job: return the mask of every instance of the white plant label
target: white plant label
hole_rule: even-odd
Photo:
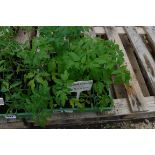
[[[8,119],[16,119],[16,115],[6,115],[5,118]]]
[[[4,105],[4,101],[3,98],[0,98],[0,105]]]
[[[70,89],[70,92],[77,92],[77,99],[79,99],[81,91],[82,92],[83,91],[87,91],[91,90],[92,84],[93,84],[93,80],[88,80],[90,81],[78,81],[73,83],[70,87],[71,91]]]

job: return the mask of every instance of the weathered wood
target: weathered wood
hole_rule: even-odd
[[[88,31],[90,32],[88,32],[91,37],[94,38],[96,37],[96,34],[93,28],[93,27]]]
[[[75,125],[82,124],[86,124],[90,123],[91,124],[96,123],[100,123],[114,121],[132,120],[135,119],[146,118],[155,117],[155,97],[153,96],[149,97],[145,97],[144,99],[146,104],[145,103],[146,112],[131,113],[128,105],[128,101],[126,98],[122,99],[114,99],[115,105],[112,111],[110,111],[102,113],[88,112],[62,113],[58,112],[53,114],[51,118],[49,118],[48,123],[48,125],[52,126],[61,125],[59,126],[67,125],[72,126],[73,124]],[[16,121],[12,122],[8,122],[5,120],[0,120],[0,128],[28,128],[21,120],[17,119]],[[31,124],[33,122],[31,121],[27,121]]]
[[[105,27],[105,29],[108,39],[109,39],[117,43],[120,47],[120,48],[122,51],[124,55],[125,63],[127,67],[127,68],[130,72],[132,80],[130,80],[129,85],[125,85],[125,86],[127,93],[130,105],[133,112],[146,110],[144,108],[145,101],[144,103],[144,97],[138,82],[136,78],[135,74],[131,65],[128,57],[125,50],[121,40],[117,32],[115,27]]]
[[[74,120],[73,118],[73,120],[69,119],[71,120],[56,121],[52,121],[47,125],[51,128],[63,128],[68,126],[68,127],[72,128],[73,126],[77,126],[93,124],[101,124],[113,122],[128,121],[138,120],[145,119],[155,118],[155,112],[151,112],[147,113],[138,113],[131,115],[133,114],[127,115],[114,116],[104,117],[88,118],[83,118],[79,120],[79,119]],[[36,127],[37,129],[37,125],[33,125]]]
[[[92,28],[96,35],[101,35],[105,34],[105,31],[103,27],[94,27]]]
[[[137,32],[137,33],[142,35],[143,33],[143,35],[146,34],[146,33],[143,28],[144,27],[135,27],[135,28]]]
[[[87,112],[83,113],[55,113],[49,121],[48,125],[61,125],[63,128],[63,125],[68,125],[70,126],[80,124],[87,124],[100,123],[114,121],[130,120],[137,119],[153,117],[155,117],[155,97],[145,97],[144,99],[146,103],[145,105],[147,110],[146,112],[130,113],[129,106],[128,108],[128,103],[127,99],[118,99],[114,100],[115,104],[115,106],[113,110],[108,112],[102,113]]]
[[[153,52],[155,53],[155,27],[150,26],[146,26],[145,28],[144,26],[144,29],[147,35],[149,40],[151,43],[154,50]]]
[[[121,35],[121,39],[125,48],[127,54],[133,69],[135,74],[140,86],[144,96],[146,97],[151,95],[150,94],[146,85],[144,78],[142,74],[136,58],[134,54],[134,48],[133,50],[132,46],[127,37],[127,35],[123,34],[125,35]]]
[[[110,90],[111,96],[114,98],[112,99],[116,99],[116,95],[114,89],[114,85],[112,83],[110,86]]]
[[[155,63],[150,53],[146,47],[143,41],[142,42],[142,38],[139,35],[134,28],[135,27],[125,27],[125,29],[128,35],[131,42],[132,43],[135,50],[136,54],[139,59],[142,66],[146,74],[146,76],[150,84],[150,88],[151,87],[154,94],[155,96]]]
[[[105,31],[103,27],[93,27],[94,32],[98,35],[102,35],[105,34]],[[116,30],[118,34],[125,34],[126,33],[123,27],[116,27]],[[146,33],[143,29],[142,27],[135,27],[137,32],[140,34],[146,34]]]
[[[16,41],[21,44],[25,44],[27,41],[29,43],[32,38],[32,36],[33,32],[27,31],[25,31],[21,29],[19,29],[19,30],[16,37],[15,38]]]
[[[116,85],[112,86],[114,87],[116,98],[119,99],[126,97],[127,97],[126,91],[124,85]]]
[[[0,129],[20,129],[18,128],[23,129],[27,128],[21,120],[18,120],[14,122],[5,122],[7,121],[0,122]]]
[[[144,99],[146,104],[145,105],[146,110],[149,112],[153,112],[154,111],[155,113],[155,96],[151,96],[149,97],[145,97]]]
[[[128,103],[127,99],[118,99],[114,100],[115,104],[113,111],[105,113],[95,113],[91,112],[85,113],[60,113],[54,114],[52,118],[50,119],[49,120],[49,124],[53,125],[56,124],[64,125],[66,124],[70,125],[77,124],[84,124],[96,122],[97,123],[113,121],[126,120],[130,120],[144,118],[155,117],[155,97],[145,97],[144,99],[146,103],[144,107],[148,110],[146,112],[130,113],[129,106],[128,108]]]

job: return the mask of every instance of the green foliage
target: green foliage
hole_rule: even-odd
[[[124,62],[123,54],[118,45],[110,41],[97,38],[92,38],[85,32],[90,29],[87,27],[38,27],[39,36],[33,38],[32,43],[32,48],[28,48],[27,46],[19,44],[14,39],[17,33],[12,27],[0,27],[0,36],[1,40],[0,45],[0,90],[6,102],[11,100],[9,107],[8,112],[23,110],[25,112],[31,112],[34,120],[42,126],[46,125],[47,120],[50,115],[46,110],[50,108],[52,112],[54,108],[60,108],[65,107],[69,103],[72,108],[78,107],[81,111],[85,109],[86,103],[92,105],[92,101],[88,99],[93,93],[97,98],[96,103],[96,107],[103,111],[105,107],[109,107],[113,105],[112,98],[109,94],[110,85],[114,82],[116,84],[128,83],[130,76],[129,72],[123,64]],[[82,93],[81,96],[85,96],[85,98],[76,99],[76,96],[69,92],[69,87],[74,81],[93,80],[93,86],[91,91]],[[21,28],[29,31],[34,30],[31,28],[23,27]]]

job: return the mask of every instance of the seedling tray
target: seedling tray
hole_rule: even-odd
[[[76,108],[63,108],[63,107],[52,109],[54,110],[47,109],[47,112],[52,114],[53,113],[68,113],[83,112],[100,112],[100,109],[99,108],[94,106],[95,107],[86,107],[82,109]],[[32,117],[32,113],[22,112],[16,112],[14,113],[10,113],[0,114],[0,118],[4,118],[8,120],[19,119],[25,118],[26,119],[31,119]],[[96,99],[94,99],[98,96],[95,96],[93,93],[90,98],[93,100],[94,104],[95,106],[96,104]],[[102,111],[108,111],[112,110],[113,107],[111,106],[112,107],[108,107],[102,108]],[[109,96],[112,96],[110,89],[108,90],[107,90],[109,94]],[[108,104],[111,105],[111,103]],[[4,105],[5,107],[5,104]]]
[[[100,109],[97,107],[93,107],[95,108],[85,108],[81,110],[78,108],[61,108],[52,110],[48,109],[47,108],[47,112],[52,114],[53,113],[72,113],[87,112],[100,112]],[[32,118],[32,113],[21,112],[17,113],[19,112],[15,113],[10,113],[0,114],[0,118],[13,119],[20,118],[18,119],[27,118]],[[113,107],[106,107],[101,110],[103,111],[108,111],[112,110]],[[13,117],[15,116],[16,118]]]

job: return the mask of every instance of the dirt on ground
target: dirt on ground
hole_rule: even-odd
[[[140,121],[137,122],[133,121],[126,121],[114,123],[107,124],[105,125],[101,125],[101,128],[106,129],[155,129],[155,119],[154,121],[150,121],[147,119]]]

